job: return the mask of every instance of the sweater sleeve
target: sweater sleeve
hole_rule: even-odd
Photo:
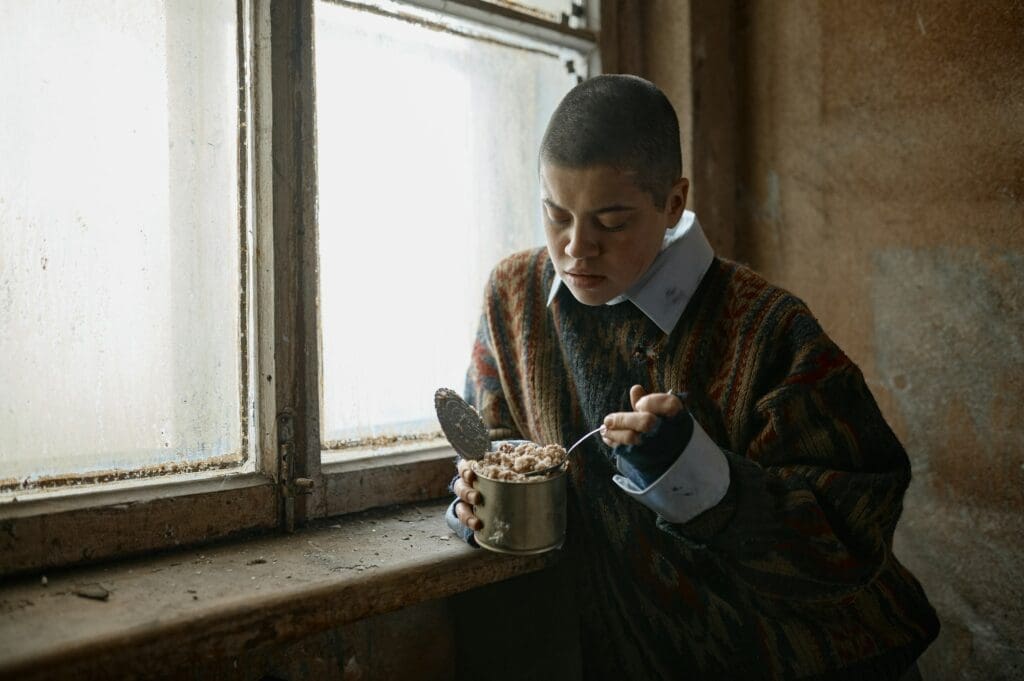
[[[894,529],[902,508],[902,498],[910,480],[909,458],[882,416],[859,370],[825,334],[805,308],[790,318],[764,356],[760,369],[751,385],[755,396],[752,412],[737,431],[745,433],[745,447],[726,453],[731,480],[723,501],[692,520],[677,525],[660,520],[658,526],[693,545],[714,552],[738,578],[763,595],[791,600],[832,598],[854,592],[872,582],[889,560]]]
[[[473,548],[480,548],[475,539],[473,531],[461,523],[455,513],[455,506],[460,500],[456,497],[449,505],[446,510],[445,517],[445,521],[450,530],[459,538]]]
[[[487,426],[490,440],[521,439],[515,426],[502,389],[496,363],[485,310],[481,317],[473,346],[470,362],[466,377],[464,392],[464,399],[478,411]],[[457,496],[446,509],[445,522],[455,535],[474,548],[478,548],[473,532],[459,521],[455,513],[455,507],[459,500]],[[488,291],[492,288],[494,273],[488,285]],[[454,479],[449,486],[449,491],[453,491]]]
[[[491,440],[523,439],[515,424],[503,391],[495,358],[493,345],[485,312],[481,317],[472,351],[470,365],[467,373],[464,394],[464,399],[478,411],[489,430]]]

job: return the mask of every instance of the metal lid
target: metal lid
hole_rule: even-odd
[[[475,409],[453,390],[446,388],[440,388],[435,393],[434,399],[437,416],[443,431],[450,444],[464,459],[481,459],[491,446],[487,427]]]

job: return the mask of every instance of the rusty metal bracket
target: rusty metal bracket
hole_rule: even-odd
[[[283,512],[282,523],[287,532],[293,532],[295,527],[295,498],[299,495],[310,495],[314,486],[314,480],[306,477],[295,477],[294,438],[294,417],[291,408],[287,408],[278,414],[277,420],[278,430],[278,450],[280,475],[278,485],[282,499]]]

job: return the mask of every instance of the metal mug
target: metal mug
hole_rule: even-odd
[[[566,524],[567,473],[563,470],[552,477],[537,481],[520,482],[493,480],[476,475],[473,486],[482,496],[481,502],[473,506],[473,512],[483,523],[482,529],[473,533],[475,540],[482,547],[497,552],[522,555],[542,553],[560,547],[564,541]],[[491,447],[496,447],[501,442],[495,442]],[[523,441],[510,441],[517,445]]]

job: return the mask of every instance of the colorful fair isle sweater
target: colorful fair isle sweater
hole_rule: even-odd
[[[592,307],[579,304],[564,285],[549,306],[546,301],[555,272],[544,248],[507,257],[491,274],[465,395],[490,426],[492,439],[523,438],[540,443],[569,443],[614,411],[628,410],[628,388],[639,383],[649,391],[687,391],[690,413],[728,458],[730,483],[724,500],[685,524],[670,524],[615,486],[612,451],[593,437],[577,450],[571,471],[567,554],[578,585],[585,678],[632,679],[731,678],[898,678],[937,635],[939,623],[919,584],[892,554],[892,538],[910,476],[908,457],[881,414],[858,369],[828,337],[802,302],[741,265],[716,258],[675,328],[667,335],[631,303]]]

